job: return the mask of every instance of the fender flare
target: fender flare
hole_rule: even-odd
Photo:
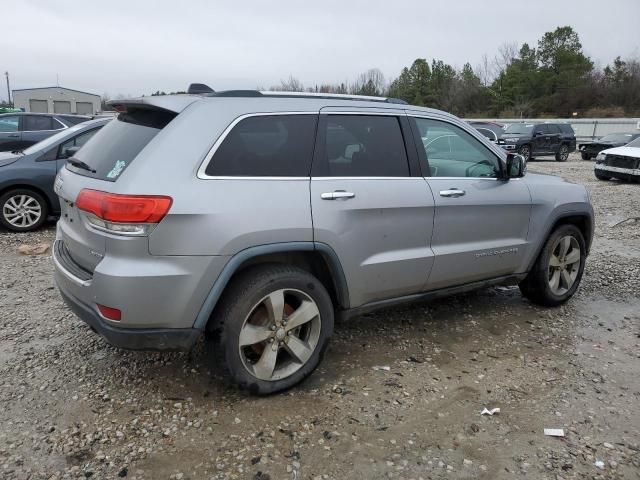
[[[336,288],[339,304],[346,308],[349,308],[349,296],[347,283],[341,263],[335,251],[327,244],[309,241],[301,241],[299,242],[287,242],[261,245],[247,248],[233,255],[223,268],[208,294],[195,320],[193,328],[200,330],[204,329],[218,301],[232,277],[241,266],[252,258],[268,254],[292,252],[319,252],[328,264]]]
[[[549,222],[542,240],[536,250],[535,254],[529,263],[527,272],[531,271],[537,260],[547,240],[553,231],[555,226],[564,218],[577,217],[585,217],[588,221],[588,227],[589,231],[587,236],[585,237],[585,241],[588,255],[591,247],[594,230],[594,224],[593,211],[583,210],[573,210],[569,211],[565,211],[554,215],[553,220]]]

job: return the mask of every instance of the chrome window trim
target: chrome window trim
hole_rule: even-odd
[[[241,115],[237,117],[225,128],[203,159],[197,171],[197,178],[204,180],[300,180],[309,179],[309,176],[301,177],[262,176],[211,176],[206,174],[205,171],[217,150],[231,131],[238,123],[247,118],[262,116],[299,115],[313,115],[318,116],[320,112],[314,111],[299,111],[297,112],[256,112]]]

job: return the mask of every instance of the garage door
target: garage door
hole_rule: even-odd
[[[30,112],[41,113],[48,113],[48,102],[45,100],[40,100],[30,99],[29,102],[29,110]]]
[[[65,114],[70,114],[71,112],[71,102],[69,101],[54,101],[54,113]]]
[[[76,112],[77,114],[86,115],[91,115],[94,113],[93,110],[93,104],[90,102],[76,102]]]

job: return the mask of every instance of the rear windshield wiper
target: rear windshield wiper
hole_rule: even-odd
[[[92,173],[96,173],[96,170],[92,169],[89,165],[82,161],[71,157],[67,159],[67,162],[76,167],[79,168],[86,170]]]

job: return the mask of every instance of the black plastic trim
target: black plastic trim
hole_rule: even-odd
[[[106,323],[95,310],[63,290],[60,284],[58,285],[61,295],[67,305],[79,318],[90,326],[93,330],[104,338],[107,342],[115,347],[132,350],[177,351],[187,351],[191,349],[201,334],[202,330],[194,329],[139,329],[115,327]]]

